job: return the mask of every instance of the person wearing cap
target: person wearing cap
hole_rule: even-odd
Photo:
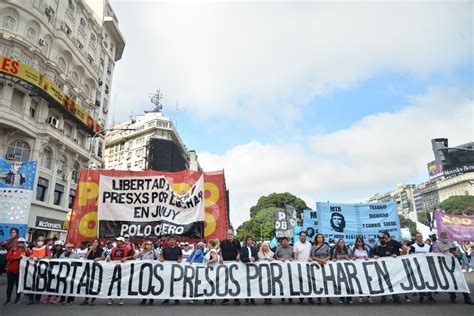
[[[191,264],[194,262],[197,263],[203,263],[204,255],[204,253],[206,246],[204,242],[198,242],[196,248],[191,256],[189,256],[187,261]]]
[[[125,261],[133,259],[134,253],[134,252],[130,247],[125,244],[125,238],[123,237],[117,237],[116,240],[117,246],[112,249],[110,255],[107,256],[106,261],[116,261],[125,262]],[[112,305],[113,303],[113,299],[109,299],[108,304],[108,305]],[[123,305],[123,299],[119,299],[119,305]]]
[[[17,238],[15,247],[11,248],[7,254],[7,296],[4,305],[10,304],[11,300],[11,296],[13,292],[13,288],[16,287],[18,289],[19,276],[20,262],[23,256],[29,256],[30,252],[26,245],[25,239],[20,237],[21,238]],[[19,304],[21,293],[16,294],[15,304]]]
[[[130,241],[130,236],[129,234],[125,234],[124,237],[125,241],[125,245],[129,247],[135,252],[138,250],[134,243]]]
[[[191,255],[193,252],[193,251],[190,247],[188,242],[184,242],[183,241],[182,246],[183,259],[187,260]]]
[[[182,261],[183,257],[181,248],[176,245],[176,239],[174,236],[170,236],[168,241],[169,243],[168,247],[163,248],[161,253],[160,254],[160,260],[161,262],[168,261],[178,262],[178,263]],[[169,299],[162,301],[162,305],[168,305],[169,303]],[[180,304],[179,300],[175,300],[175,304],[178,305]]]

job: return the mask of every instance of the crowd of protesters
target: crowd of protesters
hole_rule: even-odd
[[[107,240],[103,245],[98,238],[76,249],[74,244],[69,243],[65,244],[56,238],[48,239],[40,236],[30,245],[19,234],[16,228],[10,230],[10,238],[2,243],[0,247],[6,250],[7,296],[4,304],[21,304],[21,293],[16,293],[12,303],[13,290],[18,288],[20,261],[25,256],[35,259],[75,259],[123,262],[130,260],[154,260],[205,264],[209,266],[232,262],[252,263],[259,261],[279,261],[316,262],[321,265],[338,260],[364,260],[433,252],[454,256],[459,259],[464,271],[474,271],[474,246],[466,248],[448,241],[446,233],[441,233],[440,240],[434,235],[424,241],[421,233],[416,233],[414,241],[399,242],[391,238],[388,232],[380,233],[377,243],[376,238],[369,238],[367,244],[362,237],[358,237],[354,245],[347,245],[343,239],[326,241],[323,234],[316,234],[313,244],[309,241],[305,231],[300,232],[298,241],[291,245],[289,239],[285,237],[281,238],[277,246],[271,247],[268,242],[256,243],[251,236],[246,237],[243,244],[235,238],[233,230],[227,231],[227,238],[223,240],[211,239],[207,243],[203,240],[192,245],[187,242],[178,243],[174,236],[163,236],[156,244],[147,239],[141,243],[132,243],[129,235],[118,237],[114,240]],[[42,303],[72,305],[75,297],[46,296],[41,302],[41,294],[28,294],[27,305]],[[433,296],[438,293],[413,293],[412,296],[418,296],[418,303],[437,303]],[[339,297],[339,304],[354,304],[352,297]],[[85,298],[79,305],[95,305],[96,298]],[[402,304],[402,298],[397,294],[393,294],[390,299],[396,304]],[[468,293],[463,293],[464,303],[474,305]],[[139,305],[154,305],[154,299],[143,299]],[[322,304],[321,297],[316,300],[307,297],[308,304]],[[292,298],[281,298],[281,304],[295,304]],[[449,293],[450,303],[456,303],[456,293]],[[380,304],[387,304],[387,296],[380,296]],[[255,305],[255,299],[246,299],[244,304]],[[365,298],[368,304],[374,304],[374,298],[369,296]],[[216,300],[204,300],[204,304],[215,304]],[[272,299],[265,298],[263,304],[272,304]],[[220,303],[224,305],[231,304],[227,298]],[[358,297],[358,303],[364,303],[364,297]],[[240,305],[240,299],[234,299],[233,304]],[[306,304],[305,300],[301,297],[297,303]],[[410,297],[405,294],[404,301],[410,302]],[[188,300],[187,304],[195,304],[197,300]],[[165,305],[170,304],[169,300],[165,300],[160,304]],[[326,304],[332,304],[331,299],[326,297]],[[115,302],[110,298],[106,304],[111,305]],[[124,305],[123,299],[119,299],[118,304]],[[176,305],[180,304],[180,300],[173,300]]]

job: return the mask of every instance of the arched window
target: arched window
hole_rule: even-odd
[[[24,141],[20,140],[17,140],[9,144],[7,151],[7,155],[13,155],[15,161],[25,162],[29,161],[30,150],[30,146]]]
[[[57,168],[57,174],[60,175],[65,174],[66,172],[67,160],[65,156],[63,155],[62,154],[59,158]]]
[[[79,82],[79,77],[77,73],[78,72],[73,71],[71,75],[71,78],[74,84],[75,82],[76,86]]]
[[[41,166],[45,168],[50,169],[52,168],[53,153],[52,151],[49,147],[45,147],[42,153],[41,162]]]
[[[58,60],[58,68],[63,72],[67,71],[66,70],[66,63],[64,59],[65,58],[59,57]]]
[[[80,165],[77,161],[76,163],[74,163],[73,169],[71,175],[71,180],[72,180],[77,183],[80,171]]]
[[[29,41],[34,43],[36,40],[36,31],[32,28],[31,27],[27,29],[26,35],[26,39],[29,40]]]
[[[41,49],[41,53],[42,51],[43,55],[47,56],[48,54],[49,49],[49,45],[48,42],[45,41],[42,46]]]
[[[15,31],[16,26],[16,22],[14,18],[10,16],[5,16],[3,19],[2,27],[11,31]]]
[[[86,84],[84,84],[83,86],[84,94],[88,97],[86,98],[90,98],[90,89],[88,85]]]

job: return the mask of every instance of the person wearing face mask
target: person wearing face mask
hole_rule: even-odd
[[[36,241],[32,249],[31,250],[31,255],[32,259],[37,260],[45,258],[51,258],[51,252],[50,247],[45,244],[43,236],[39,236]],[[28,301],[27,305],[30,305],[35,303],[39,303],[41,299],[41,294],[28,294],[29,301]],[[46,298],[44,302],[42,302],[46,304],[49,303],[49,298]]]
[[[459,249],[455,244],[448,240],[448,236],[446,232],[442,232],[440,235],[440,240],[433,247],[433,252],[440,253],[447,255],[452,255],[457,259],[459,256]],[[469,293],[462,293],[464,298],[464,304],[474,305],[474,303],[470,297]],[[449,292],[450,299],[450,303],[455,304],[456,302],[456,292]]]

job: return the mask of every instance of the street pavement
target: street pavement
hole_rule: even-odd
[[[353,316],[360,315],[377,315],[390,316],[425,315],[474,316],[474,305],[464,305],[462,295],[458,294],[457,304],[450,304],[447,292],[434,296],[438,304],[418,304],[418,297],[410,295],[411,302],[405,302],[401,305],[397,305],[390,302],[386,305],[380,305],[380,299],[376,297],[374,305],[354,303],[353,305],[340,305],[337,299],[332,299],[333,305],[280,305],[276,299],[273,305],[263,305],[262,301],[257,300],[257,306],[235,305],[222,306],[218,300],[217,305],[190,304],[160,306],[161,300],[155,300],[155,306],[139,306],[140,300],[125,300],[125,305],[119,306],[116,300],[114,305],[108,306],[106,300],[98,299],[95,306],[82,306],[78,305],[82,298],[77,298],[73,305],[68,306],[47,304],[26,306],[26,297],[22,297],[22,304],[3,306],[6,296],[6,277],[5,273],[0,278],[0,316],[20,316],[24,315],[33,316],[43,316],[60,315],[64,316],[89,315],[105,316],[109,315],[118,316],[123,315],[134,316],[157,315],[184,315],[189,316],[198,315],[202,316],[215,315],[227,316],[234,315],[278,315],[293,316],[322,314],[334,316],[339,315],[349,315]],[[468,283],[474,300],[474,272],[464,274]]]

